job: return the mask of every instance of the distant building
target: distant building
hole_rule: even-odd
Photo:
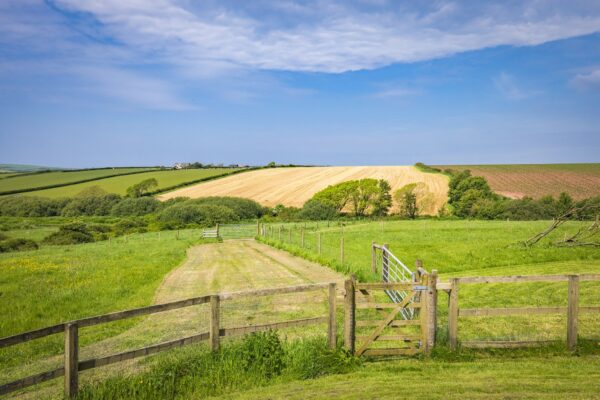
[[[174,164],[174,169],[178,169],[177,170],[181,169],[185,169],[189,167],[190,165],[190,163],[178,163]]]

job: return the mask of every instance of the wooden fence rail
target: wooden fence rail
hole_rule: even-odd
[[[502,316],[519,315],[567,314],[567,347],[570,351],[577,347],[578,317],[579,313],[600,313],[600,306],[579,306],[579,282],[584,281],[600,281],[600,274],[581,274],[579,275],[542,275],[520,276],[492,276],[453,278],[449,283],[438,283],[437,290],[446,290],[449,294],[448,319],[448,338],[450,348],[454,350],[458,347],[458,317]],[[482,308],[460,309],[459,302],[460,284],[523,283],[526,282],[568,282],[568,306],[492,308]],[[460,344],[464,347],[477,348],[508,348],[534,346],[548,342],[549,341],[467,341]]]
[[[26,377],[0,386],[0,395],[9,393],[53,379],[64,376],[64,389],[65,397],[72,398],[76,396],[78,391],[78,372],[137,358],[202,341],[208,341],[212,351],[218,351],[221,337],[238,335],[267,330],[326,323],[328,327],[327,334],[329,348],[336,348],[336,283],[323,283],[236,292],[215,294],[96,316],[63,323],[44,328],[7,337],[0,339],[0,349],[58,333],[64,333],[65,342],[63,367]],[[187,307],[210,302],[211,312],[209,331],[183,338],[161,343],[138,349],[93,359],[79,361],[79,328]],[[226,328],[220,327],[220,302],[234,299],[313,291],[328,289],[328,298],[329,308],[328,315],[324,316],[284,321],[259,325],[254,325]]]

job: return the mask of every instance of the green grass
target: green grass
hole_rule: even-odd
[[[341,375],[332,375],[312,380],[287,382],[219,397],[221,399],[285,399],[289,400],[320,399],[458,399],[555,399],[559,398],[580,399],[600,399],[600,356],[594,355],[576,357],[566,356],[542,356],[520,357],[487,357],[464,361],[440,360],[434,358],[429,360],[409,359],[383,362],[365,363],[358,371]],[[192,399],[194,396],[181,396],[182,399]]]
[[[217,168],[213,169],[199,169],[177,170],[155,171],[144,173],[115,177],[89,182],[27,193],[31,195],[54,198],[59,197],[68,197],[73,196],[79,193],[83,190],[92,186],[97,186],[110,193],[125,195],[127,188],[146,179],[155,178],[158,182],[158,186],[157,190],[161,190],[186,183],[209,178],[216,177],[230,173],[238,169],[232,169]]]
[[[65,185],[74,182],[91,179],[98,179],[107,176],[122,174],[127,174],[140,171],[149,170],[149,168],[120,168],[116,169],[110,168],[105,169],[76,171],[66,171],[48,172],[36,174],[29,174],[0,180],[0,193],[4,192],[20,190],[34,190],[37,188],[46,187],[54,185]]]
[[[36,251],[0,254],[0,316],[0,337],[6,336],[78,318],[147,305],[151,303],[156,289],[167,273],[183,261],[188,247],[198,241],[199,231],[181,231],[180,240],[175,240],[176,232],[161,232],[160,241],[157,232],[133,235],[97,243],[67,246],[48,246]],[[9,366],[37,356],[62,353],[62,337],[54,336],[5,349],[0,351],[0,365]],[[134,324],[135,320],[126,320],[121,322],[97,326],[83,337],[82,345],[116,334]]]
[[[300,248],[300,229],[293,230],[291,246],[286,228],[282,236],[284,243],[278,242],[278,225],[274,225],[274,237],[266,242],[303,257],[323,264],[344,273],[355,273],[360,281],[379,281],[381,277],[371,272],[371,242],[388,243],[392,252],[413,271],[416,259],[422,259],[427,270],[438,269],[442,281],[458,276],[594,273],[600,273],[600,249],[588,248],[556,248],[548,242],[580,228],[581,223],[566,224],[548,240],[533,248],[526,248],[517,243],[544,229],[550,222],[462,221],[417,220],[413,221],[378,222],[353,225],[344,228],[345,262],[340,262],[340,241],[342,233],[340,228],[321,228],[322,254],[318,255],[316,249],[316,229],[305,231],[305,249]],[[459,340],[565,340],[566,317],[562,315],[461,318],[459,322]],[[519,284],[488,284],[462,285],[459,304],[461,308],[539,306],[567,306],[567,283],[523,283]],[[600,339],[600,314],[582,314],[580,318],[580,335],[585,338]],[[580,305],[600,305],[600,282],[582,282],[580,290]],[[445,339],[446,310],[447,297],[442,293],[439,298],[439,338],[442,343]]]

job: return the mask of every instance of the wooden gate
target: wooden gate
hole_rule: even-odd
[[[417,282],[403,282],[361,283],[351,280],[346,281],[345,324],[345,341],[347,349],[357,355],[373,356],[384,355],[414,355],[420,353],[428,352],[431,344],[429,338],[431,331],[427,305],[431,294],[428,275],[422,275]],[[390,290],[400,294],[401,300],[394,302],[389,294]]]

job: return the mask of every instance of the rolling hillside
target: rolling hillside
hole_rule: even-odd
[[[97,186],[109,193],[114,193],[125,196],[127,188],[146,179],[155,178],[158,182],[158,188],[155,190],[163,190],[188,183],[192,183],[225,175],[238,171],[238,169],[212,168],[212,169],[161,170],[118,176],[55,188],[30,192],[27,195],[57,198],[55,197],[68,197],[76,195],[85,189],[93,186]]]
[[[224,178],[217,181],[203,183],[160,195],[158,199],[165,200],[176,197],[187,197],[194,198],[210,196],[233,196],[250,198],[266,206],[274,206],[278,204],[300,207],[317,192],[331,185],[346,181],[365,178],[386,179],[392,187],[392,192],[410,183],[423,183],[429,193],[429,201],[421,206],[424,214],[434,214],[446,203],[448,187],[448,178],[441,174],[424,173],[411,166],[345,166],[343,167],[305,167],[262,169]]]
[[[545,195],[557,196],[562,192],[566,192],[576,199],[581,199],[600,195],[600,163],[587,163],[585,164],[525,164],[503,165],[444,165],[435,167],[444,169],[448,168],[458,170],[470,169],[472,175],[485,177],[494,191],[502,195],[512,198],[520,198],[527,196],[539,198]]]

